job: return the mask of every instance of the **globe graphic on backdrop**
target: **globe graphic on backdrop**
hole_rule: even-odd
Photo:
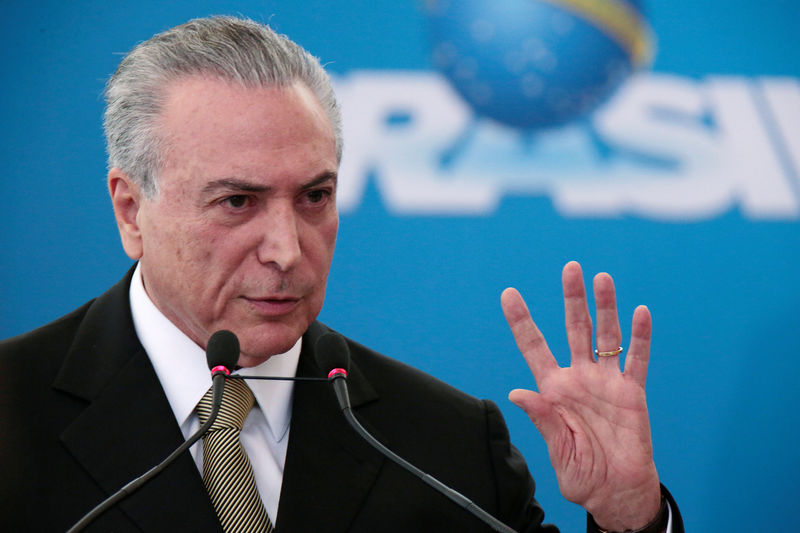
[[[558,126],[588,114],[607,99],[635,69],[648,65],[652,54],[650,34],[638,0],[430,0],[425,4],[433,43],[433,62],[477,114],[516,128],[531,130]]]

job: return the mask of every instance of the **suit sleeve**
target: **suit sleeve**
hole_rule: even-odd
[[[662,483],[661,488],[662,495],[666,501],[668,508],[669,520],[666,533],[684,533],[684,526],[682,518],[676,502],[664,485]],[[591,515],[587,513],[587,533],[598,533],[599,530]]]
[[[544,512],[534,497],[535,483],[521,454],[511,443],[506,425],[497,405],[492,401],[484,400],[489,439],[490,454],[496,483],[498,518],[520,533],[559,533],[555,525],[543,524]]]

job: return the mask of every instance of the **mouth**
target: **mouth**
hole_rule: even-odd
[[[302,299],[294,297],[276,297],[256,298],[244,297],[245,301],[260,314],[266,317],[278,317],[286,315],[292,312],[299,304]]]

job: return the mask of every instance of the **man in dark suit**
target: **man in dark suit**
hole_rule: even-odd
[[[292,42],[253,22],[221,17],[191,21],[140,44],[125,58],[108,84],[105,124],[109,153],[109,190],[124,249],[137,265],[109,292],[46,327],[1,343],[0,356],[4,370],[0,392],[2,512],[14,529],[62,530],[119,487],[163,458],[200,424],[195,407],[211,381],[198,370],[210,334],[223,328],[236,332],[241,344],[238,365],[251,374],[324,375],[315,361],[315,342],[328,329],[315,320],[321,309],[338,226],[335,192],[342,147],[339,111],[326,75],[316,60]],[[595,277],[597,361],[592,354],[592,329],[579,265],[570,262],[563,277],[572,367],[559,369],[518,293],[510,288],[501,297],[508,323],[537,381],[539,392],[515,390],[510,398],[527,412],[547,441],[563,495],[588,510],[591,529],[652,531],[683,530],[677,508],[659,482],[652,456],[644,387],[649,349],[650,317],[646,307],[636,309],[625,372],[620,373],[617,348],[621,340],[611,277]],[[252,385],[256,406],[248,415],[239,434],[263,508],[280,531],[483,531],[486,526],[381,457],[344,424],[331,389],[314,382],[285,387]],[[397,453],[443,480],[519,531],[547,531],[525,463],[511,444],[496,405],[469,397],[432,378],[348,340],[352,358],[349,379],[355,412],[366,426]],[[92,523],[96,531],[219,531],[219,509],[206,492],[200,443],[161,474]]]

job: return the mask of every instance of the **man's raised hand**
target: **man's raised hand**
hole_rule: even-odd
[[[601,527],[616,531],[643,527],[657,515],[660,507],[660,485],[653,458],[645,391],[651,332],[651,316],[646,306],[639,306],[634,312],[631,337],[626,355],[624,372],[620,372],[619,355],[611,355],[622,345],[613,280],[607,273],[598,274],[594,280],[597,323],[596,338],[597,350],[602,356],[595,358],[592,321],[589,313],[581,268],[576,261],[564,266],[562,278],[564,294],[566,331],[571,355],[570,367],[559,367],[520,294],[513,288],[505,289],[501,298],[502,307],[517,344],[533,374],[538,391],[518,389],[511,391],[509,399],[527,413],[545,440],[561,491],[565,498],[584,507]]]

